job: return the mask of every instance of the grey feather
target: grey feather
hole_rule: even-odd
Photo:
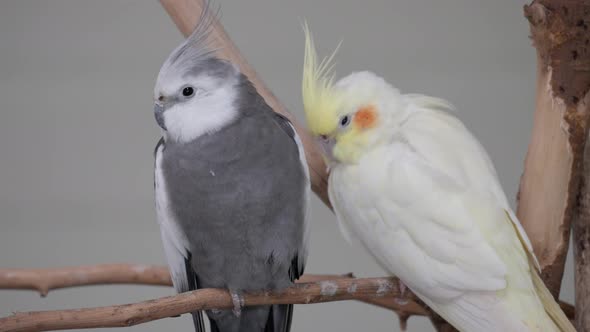
[[[191,253],[189,252],[185,261],[185,268],[188,281],[188,285],[189,291],[196,290],[198,283],[198,278],[193,268],[191,263],[192,257]],[[196,332],[206,332],[203,320],[203,316],[201,311],[197,311],[190,314],[193,316],[193,322]]]
[[[169,227],[172,220],[167,220],[167,214],[162,209],[166,207],[159,206],[164,202],[162,200],[165,195],[165,183],[160,164],[161,158],[165,140],[161,139],[158,142],[154,151],[155,163],[155,169],[154,186],[156,193],[156,202],[164,247],[168,262],[174,287],[179,293],[198,289],[198,278],[191,264],[192,258],[192,254],[176,239],[170,231]],[[202,311],[197,311],[192,313],[194,327],[196,332],[205,332]]]
[[[205,135],[189,143],[166,142],[163,152],[163,169],[168,185],[173,211],[188,239],[199,245],[187,249],[194,254],[193,260],[203,280],[203,287],[226,287],[236,289],[252,289],[251,282],[260,282],[260,290],[273,283],[286,287],[290,282],[289,272],[293,259],[297,256],[303,235],[301,224],[304,217],[302,194],[306,184],[299,160],[297,148],[294,142],[274,120],[274,112],[260,108],[262,100],[253,99],[248,90],[244,92],[239,107],[241,114],[235,122],[212,135]],[[230,251],[239,257],[246,253],[251,256],[229,263],[217,260],[216,253]],[[240,268],[247,271],[261,264],[260,278],[244,278],[233,273]],[[283,270],[284,276],[276,281],[264,270],[270,268]],[[214,282],[221,271],[230,276],[230,280]],[[210,275],[201,268],[209,265],[217,267]],[[271,253],[274,257],[273,264],[268,266],[267,261]],[[221,242],[211,238],[209,232],[220,238]],[[227,237],[235,240],[227,242]]]
[[[305,221],[309,186],[309,176],[302,148],[295,132],[288,119],[273,112],[253,86],[234,64],[216,57],[210,45],[210,34],[218,13],[212,13],[211,4],[207,1],[198,24],[191,36],[171,53],[160,70],[154,93],[156,101],[155,113],[168,138],[172,130],[182,130],[166,124],[165,117],[176,116],[174,124],[203,125],[212,100],[217,102],[216,114],[233,114],[221,123],[209,123],[211,130],[194,129],[196,134],[187,138],[161,140],[156,149],[155,181],[156,201],[164,248],[176,291],[182,292],[198,288],[226,288],[235,293],[246,291],[282,289],[291,285],[303,273],[307,252],[307,225]],[[229,310],[207,312],[212,332],[286,332],[290,329],[293,305],[275,305],[243,308],[239,317]],[[190,100],[181,95],[182,86],[166,85],[181,80],[200,89],[200,94]],[[198,312],[193,315],[196,332],[204,332],[202,317]]]
[[[163,148],[157,150],[161,155],[161,171],[166,183],[166,192],[158,195],[166,195],[174,221],[187,239],[186,251],[191,254],[190,264],[198,276],[198,288],[227,288],[233,291],[282,289],[291,285],[303,272],[307,250],[305,242],[305,224],[306,192],[310,185],[300,160],[294,132],[287,119],[274,113],[244,76],[240,76],[238,87],[239,95],[235,104],[240,113],[233,121],[214,133],[203,135],[187,143],[172,141],[163,143]],[[289,331],[292,312],[291,306],[262,306],[242,309],[241,317],[236,317],[231,311],[207,312],[213,329],[221,332],[254,331]]]
[[[161,69],[161,74],[175,71],[187,73],[197,64],[206,59],[212,58],[218,50],[211,47],[211,34],[215,22],[219,20],[220,12],[220,7],[212,8],[212,1],[205,1],[196,27],[188,38],[172,52],[164,63]]]

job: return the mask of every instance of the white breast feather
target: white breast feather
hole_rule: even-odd
[[[166,184],[161,165],[163,144],[161,144],[156,151],[155,172],[155,189],[157,218],[160,226],[161,236],[167,261],[175,289],[179,292],[183,292],[189,290],[189,285],[186,274],[185,259],[187,256],[187,247],[188,241],[185,235],[180,229],[174,219],[174,215],[171,211],[167,192]]]

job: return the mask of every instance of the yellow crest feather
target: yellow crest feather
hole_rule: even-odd
[[[310,30],[306,22],[303,25],[305,36],[305,53],[302,82],[302,94],[304,110],[309,128],[314,135],[327,135],[333,132],[337,127],[337,111],[339,107],[339,98],[333,88],[334,75],[332,73],[333,66],[332,62],[340,45],[335,49],[331,56],[325,58],[318,64],[316,50]]]

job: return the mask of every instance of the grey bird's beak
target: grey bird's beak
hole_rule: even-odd
[[[317,140],[319,144],[324,155],[330,162],[335,161],[335,159],[333,155],[333,149],[335,145],[336,141],[335,138],[322,135],[317,139]]]
[[[155,103],[154,106],[154,113],[156,121],[161,128],[166,131],[167,130],[166,127],[164,119],[164,113],[165,109],[164,106],[157,103]]]

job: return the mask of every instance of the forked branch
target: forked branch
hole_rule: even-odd
[[[43,297],[51,290],[55,289],[93,285],[116,284],[129,284],[167,286],[172,286],[170,276],[166,267],[161,266],[134,264],[103,264],[99,265],[43,269],[0,269],[0,289],[11,289],[34,290],[39,291]],[[413,315],[423,316],[432,314],[411,292],[405,292],[403,297],[396,296],[399,285],[397,278],[390,278],[376,278],[370,279],[381,285],[381,291],[365,296],[366,293],[357,291],[353,293],[354,297],[346,298],[360,301],[394,311],[399,315],[401,322]],[[319,283],[329,290],[334,281],[345,281],[350,282],[351,291],[360,284],[356,281],[368,279],[355,279],[351,273],[344,275],[304,275],[298,280],[298,284]],[[29,317],[32,313],[18,313],[19,321],[22,325],[14,325],[14,332],[33,324],[28,320],[21,320],[20,317]],[[84,312],[89,312],[101,314],[123,306],[115,306],[96,309],[84,309]],[[562,302],[561,307],[572,320],[574,316],[574,309],[572,305]],[[73,317],[70,311],[51,311],[55,314],[64,317]],[[0,319],[0,331],[4,331],[1,323],[11,321],[13,325],[16,317]],[[48,314],[38,315],[36,313],[32,316],[47,320]],[[132,308],[140,309],[144,306],[132,306]],[[142,309],[145,316],[150,313]],[[338,301],[341,299],[331,299],[328,301]],[[159,306],[155,306],[150,310],[156,310]],[[129,311],[124,315],[132,315]],[[88,325],[87,328],[96,327]],[[391,292],[395,292],[393,298]],[[134,324],[139,324],[141,320]],[[78,326],[74,328],[84,328]]]
[[[132,264],[104,264],[100,265],[41,269],[0,269],[0,289],[38,290],[41,296],[46,296],[50,290],[71,287],[94,285],[117,284],[131,284],[165,286],[172,286],[171,279],[167,268],[163,266]],[[358,300],[403,314],[424,315],[428,313],[410,292],[404,296],[404,301],[396,301],[390,297],[367,298],[359,298]],[[297,283],[306,283],[333,280],[354,279],[353,274],[339,275],[312,275],[306,274],[299,279]]]
[[[167,317],[171,317],[199,310],[220,309],[229,309],[233,307],[231,296],[226,290],[218,289],[204,289],[138,303],[96,308],[18,313],[8,317],[0,319],[0,332],[16,332],[61,330],[70,329],[131,326]],[[340,279],[301,283],[280,292],[266,292],[246,293],[243,297],[244,306],[250,306],[270,304],[305,304],[347,300],[378,299],[400,297],[398,281],[394,278],[372,278],[360,279],[342,278]]]

